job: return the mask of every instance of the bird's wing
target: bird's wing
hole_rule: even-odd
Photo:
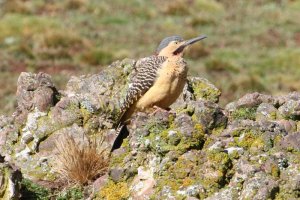
[[[139,98],[149,90],[149,89],[154,83],[156,79],[157,75],[157,71],[167,59],[167,57],[159,56],[151,56],[149,57],[143,58],[137,61],[135,67],[135,72],[130,81],[129,82],[129,86],[128,90],[124,99],[121,103],[120,109],[123,114],[135,103],[136,103]]]

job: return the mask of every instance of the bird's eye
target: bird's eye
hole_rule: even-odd
[[[175,44],[178,44],[177,40],[176,42],[175,40]]]

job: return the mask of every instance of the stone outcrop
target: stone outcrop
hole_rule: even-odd
[[[211,199],[296,199],[300,197],[300,93],[295,92],[284,96],[274,96],[256,93],[248,94],[222,108],[218,103],[221,92],[207,80],[199,77],[191,77],[185,87],[183,94],[172,106],[170,112],[160,110],[154,113],[137,113],[128,126],[129,136],[123,141],[122,146],[111,154],[109,170],[107,174],[99,178],[85,188],[85,195],[97,199]],[[56,89],[49,75],[43,74],[22,73],[19,78],[17,91],[18,107],[13,116],[0,116],[0,154],[3,158],[0,168],[0,196],[9,195],[11,199],[19,197],[19,182],[23,177],[41,186],[48,188],[56,188],[59,176],[52,170],[53,157],[56,153],[55,142],[62,134],[71,134],[78,142],[84,135],[95,138],[105,137],[104,145],[109,150],[116,132],[113,128],[119,115],[119,104],[127,89],[128,74],[134,70],[134,60],[125,59],[114,63],[98,74],[76,77],[72,77],[67,84],[66,89],[60,91]]]

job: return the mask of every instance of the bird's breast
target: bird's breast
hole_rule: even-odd
[[[155,105],[163,108],[167,108],[173,103],[174,103],[181,93],[186,82],[187,72],[187,66],[184,60],[176,61],[171,60],[167,60],[157,72],[157,78],[153,85],[138,102],[136,106],[142,110],[148,107],[151,107]]]

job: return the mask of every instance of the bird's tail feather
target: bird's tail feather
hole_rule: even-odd
[[[117,132],[117,136],[112,145],[111,152],[112,152],[116,149],[120,148],[124,139],[129,135],[129,134],[126,124],[120,123],[117,128],[116,130]]]

